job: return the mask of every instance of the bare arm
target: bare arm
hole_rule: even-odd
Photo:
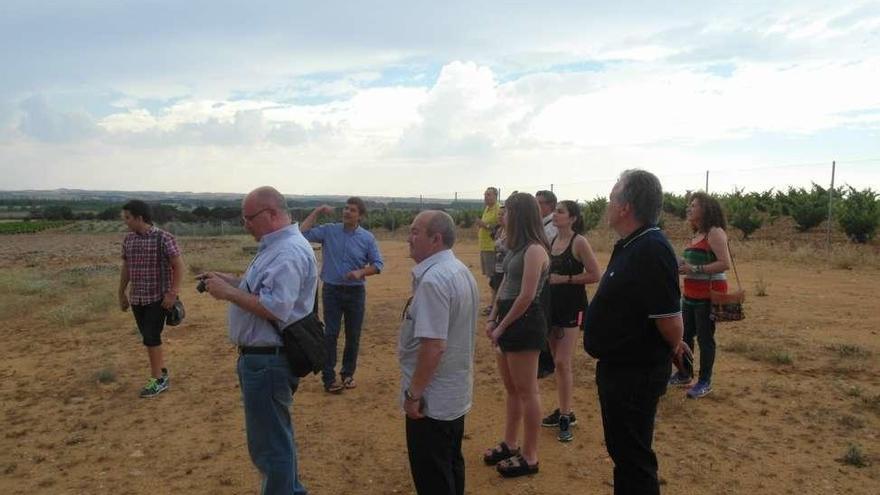
[[[708,242],[712,251],[718,260],[702,266],[705,273],[720,273],[726,271],[730,268],[730,256],[727,236],[724,230],[720,228],[712,228],[707,235]]]
[[[584,266],[584,272],[578,275],[573,276],[570,283],[577,284],[589,284],[598,282],[601,276],[600,268],[594,252],[586,238],[578,234],[573,247],[575,258],[579,260]]]
[[[305,232],[309,230],[313,227],[315,222],[320,215],[333,212],[333,207],[325,204],[320,206],[316,208],[301,222],[299,227],[301,232]]]
[[[716,261],[698,267],[680,261],[679,274],[700,273],[704,273],[708,274],[717,273],[721,273],[729,269],[730,265],[730,256],[727,236],[723,229],[717,228],[712,228],[706,236],[707,241],[712,251],[716,257]]]
[[[253,314],[261,318],[271,321],[277,321],[277,317],[261,304],[257,295],[249,293],[230,284],[223,277],[217,276],[213,272],[205,273],[205,282],[207,291],[216,299],[228,301]]]
[[[171,285],[168,291],[164,294],[162,302],[162,307],[169,310],[174,304],[178,296],[183,276],[184,265],[181,256],[171,256],[169,259],[172,269],[172,276]]]
[[[119,303],[121,311],[126,311],[129,306],[129,301],[126,292],[127,287],[130,281],[130,277],[127,262],[124,258],[123,261],[120,277],[120,282],[118,294]]]
[[[373,265],[368,265],[363,268],[346,273],[345,279],[350,280],[364,280],[367,276],[371,276],[380,273],[378,269]]]
[[[520,293],[514,301],[509,312],[505,316],[498,324],[492,335],[499,335],[505,331],[508,326],[525,313],[525,312],[535,298],[540,280],[541,274],[548,262],[548,256],[546,250],[541,246],[537,244],[533,244],[527,248],[524,258],[523,276]]]
[[[240,277],[228,273],[216,272],[205,272],[200,274],[195,277],[198,280],[204,280],[211,277],[215,277],[219,278],[229,284],[236,287],[240,284]]]
[[[422,410],[422,397],[435,372],[446,349],[446,341],[441,339],[420,338],[420,344],[416,363],[416,367],[408,390],[410,395],[418,400],[404,400],[404,409],[407,415],[413,419],[419,419],[423,417]]]
[[[172,270],[172,277],[170,291],[176,295],[178,294],[182,283],[183,275],[185,268],[182,257],[178,255],[170,258]]]

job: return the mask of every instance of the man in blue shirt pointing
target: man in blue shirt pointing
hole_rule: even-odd
[[[334,208],[328,205],[319,206],[302,221],[301,230],[306,239],[322,245],[323,261],[320,276],[323,283],[322,296],[324,307],[325,339],[327,358],[322,375],[325,391],[338,394],[345,388],[355,388],[353,377],[356,369],[359,340],[365,312],[365,277],[380,273],[384,265],[374,235],[359,225],[361,218],[368,214],[364,203],[359,197],[352,197],[347,200],[342,213],[342,222],[313,226],[318,216],[334,212]],[[337,341],[343,318],[345,322],[345,343],[340,373],[341,382],[336,379]]]

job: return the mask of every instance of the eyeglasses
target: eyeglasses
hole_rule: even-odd
[[[271,210],[271,208],[264,208],[251,215],[242,215],[241,219],[241,223],[243,224],[247,222],[251,222],[252,221],[263,212]]]

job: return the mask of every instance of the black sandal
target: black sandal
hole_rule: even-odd
[[[487,465],[495,465],[506,459],[519,455],[520,451],[519,448],[511,450],[504,440],[499,443],[499,444],[492,448],[491,452],[483,456],[484,463]]]
[[[509,478],[535,474],[539,472],[539,463],[530,466],[521,454],[517,454],[504,461],[497,464],[496,469],[504,478]]]

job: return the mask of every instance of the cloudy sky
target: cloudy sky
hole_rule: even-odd
[[[880,189],[880,2],[744,1],[608,2],[604,1],[372,2],[82,0],[62,2],[4,0],[0,5],[0,177],[0,190],[62,188],[243,192],[266,183],[292,194],[412,195],[478,197],[487,184],[528,191],[553,185],[561,197],[585,199],[606,193],[619,171],[637,166],[656,172],[669,190],[702,189],[709,169],[709,190],[781,188],[830,180],[832,159],[837,161],[837,183]]]

